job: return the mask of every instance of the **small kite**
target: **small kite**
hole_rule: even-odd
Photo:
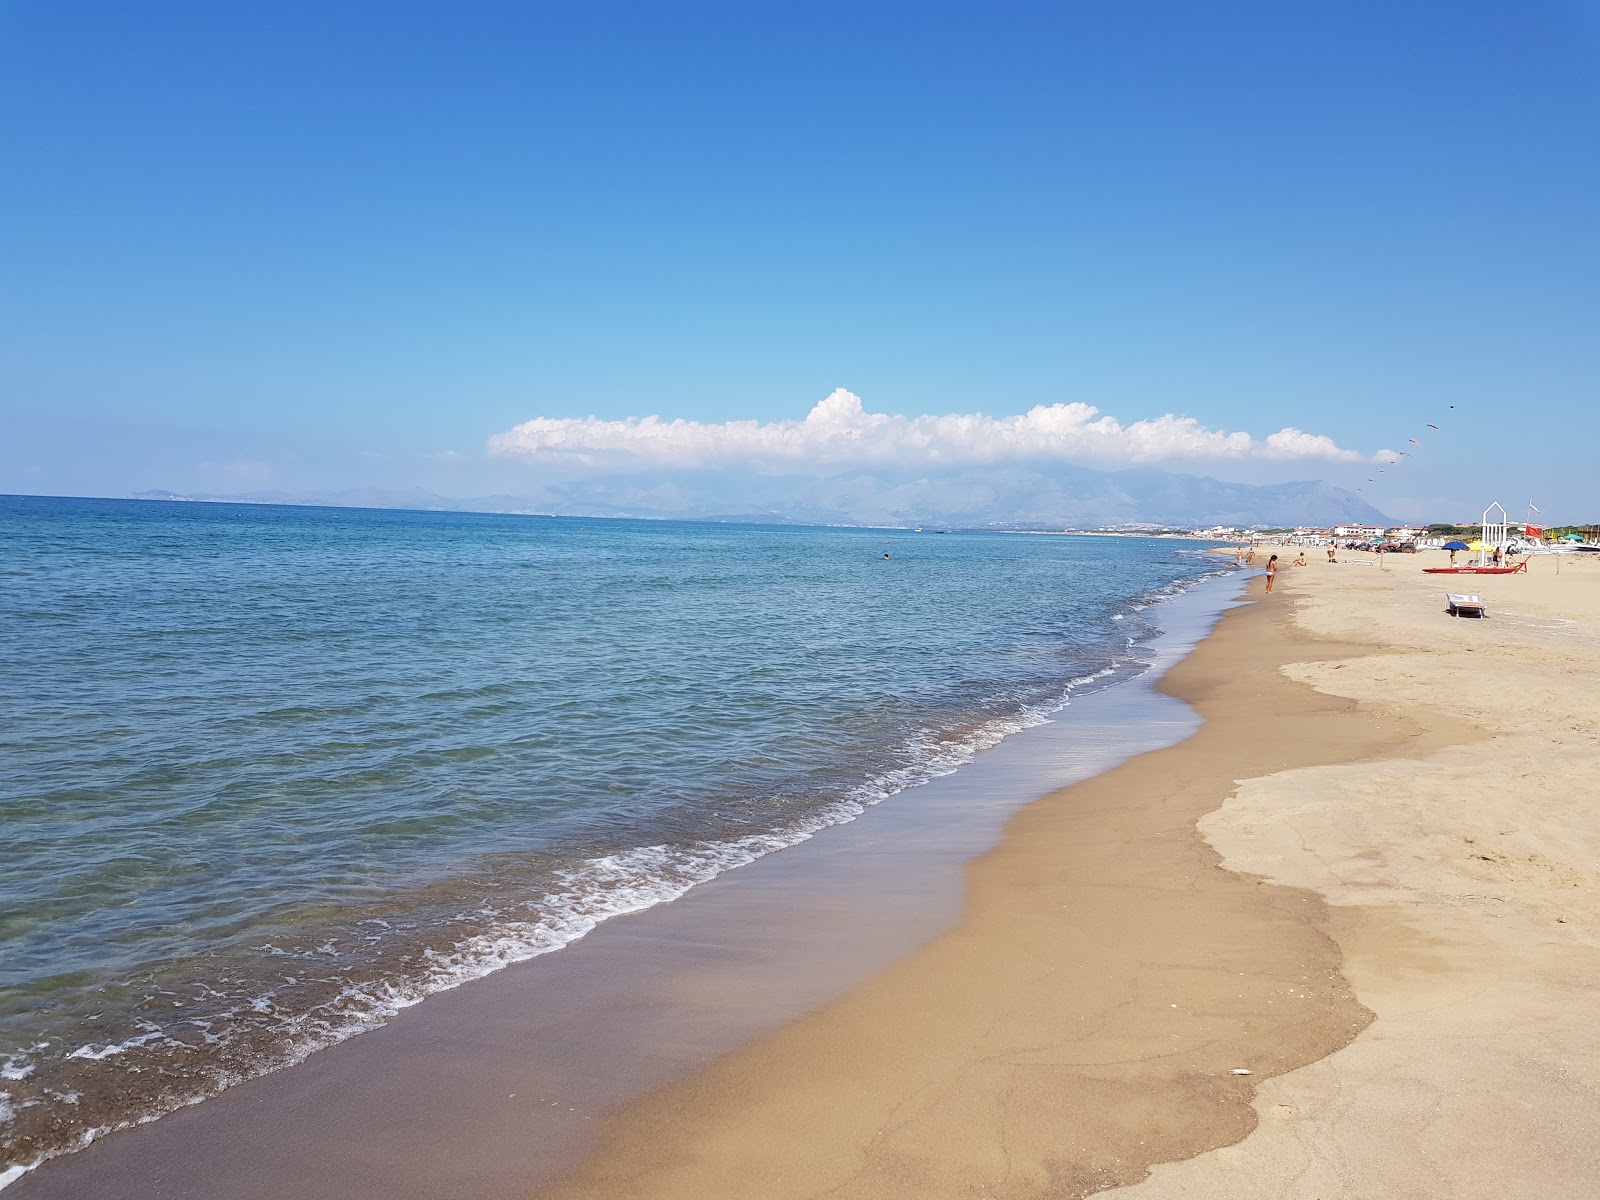
[[[1421,444],[1419,440],[1413,438],[1407,440],[1412,444],[1416,444],[1420,445]]]
[[[1428,428],[1438,431],[1439,427],[1430,423],[1429,422]]]

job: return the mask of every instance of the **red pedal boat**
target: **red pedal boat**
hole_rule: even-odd
[[[1436,574],[1470,574],[1503,575],[1526,572],[1528,564],[1524,561],[1513,566],[1473,566],[1441,567],[1423,568],[1423,573]]]

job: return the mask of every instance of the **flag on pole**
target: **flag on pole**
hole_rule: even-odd
[[[1528,523],[1525,527],[1525,536],[1529,538],[1538,539],[1542,539],[1545,534],[1545,528],[1541,526]]]

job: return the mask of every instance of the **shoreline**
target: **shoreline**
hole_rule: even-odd
[[[386,1025],[146,1124],[109,1133],[86,1151],[54,1158],[15,1181],[18,1197],[117,1195],[269,1196],[290,1188],[304,1195],[436,1195],[457,1170],[474,1174],[477,1195],[522,1195],[541,1170],[557,1170],[587,1147],[604,1111],[829,1002],[956,921],[964,862],[998,839],[1002,820],[1058,783],[1085,777],[1193,729],[1192,713],[1152,691],[1151,681],[1203,637],[1239,588],[1232,574],[1209,578],[1157,603],[1159,635],[1141,644],[1147,666],[1129,679],[1085,691],[1047,722],[1009,737],[963,768],[903,793],[820,837],[724,874],[669,903],[608,922],[562,951],[507,967],[400,1013]],[[420,1152],[438,1161],[419,1173],[401,1158]],[[516,1137],[539,1142],[537,1155],[505,1144]],[[531,1092],[541,1097],[542,1112],[521,1111]],[[394,1161],[375,1169],[373,1155]]]
[[[22,1178],[18,1200],[70,1197],[517,1197],[523,1200],[703,1200],[705,1196],[915,1198],[1083,1196],[1117,1186],[1136,1199],[1501,1195],[1508,1184],[1555,1196],[1600,1191],[1600,1168],[1585,1132],[1600,1122],[1600,1032],[1587,1017],[1600,982],[1600,826],[1588,808],[1600,775],[1600,729],[1591,704],[1600,652],[1600,569],[1477,581],[1493,615],[1481,623],[1445,617],[1436,579],[1360,561],[1286,570],[1266,603],[1260,582],[1155,687],[1174,745],[1080,768],[1079,782],[1004,809],[997,791],[1037,777],[1038,762],[1073,744],[1039,727],[984,753],[983,767],[925,786],[944,814],[885,804],[810,851],[775,855],[537,962],[511,968],[403,1014],[392,1025]],[[1060,729],[1096,710],[1108,727],[1149,719],[1150,711],[1115,706],[1139,689],[1113,686],[1086,698]],[[999,836],[980,856],[939,822],[983,805]],[[619,995],[641,1038],[613,1038]],[[924,838],[917,855],[894,859],[909,834]]]
[[[1442,612],[1440,585],[1416,571],[1363,571],[1365,563],[1284,571],[1274,601],[1230,614],[1162,686],[1196,705],[1208,723],[1192,738],[1038,801],[1011,820],[1000,847],[972,863],[962,925],[829,1007],[614,1115],[603,1148],[538,1200],[679,1200],[710,1195],[859,1198],[1083,1196],[1118,1186],[1134,1200],[1415,1196],[1573,1195],[1600,1192],[1600,1163],[1588,1134],[1600,1120],[1600,1033],[1590,1016],[1600,977],[1600,826],[1591,809],[1600,773],[1600,726],[1593,713],[1600,571],[1481,581],[1492,621],[1459,623]]]
[[[1341,953],[1320,895],[1227,870],[1196,827],[1245,778],[1311,767],[1436,752],[1466,736],[1466,729],[1386,719],[1281,674],[1311,647],[1289,623],[1287,602],[1232,611],[1158,686],[1195,707],[1205,722],[1192,737],[1041,798],[1010,819],[1001,844],[969,865],[962,923],[840,1000],[613,1115],[601,1148],[553,1188],[529,1192],[543,1200],[681,1200],[711,1195],[787,1197],[1077,1196],[1140,1181],[1155,1164],[1187,1159],[1244,1139],[1259,1123],[1253,1102],[1259,1084],[1326,1057],[1351,1042],[1372,1019],[1340,973]],[[1316,644],[1319,659],[1357,660],[1365,647]]]

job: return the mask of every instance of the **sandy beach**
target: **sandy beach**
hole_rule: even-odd
[[[969,866],[966,912],[955,929],[832,1004],[613,1114],[598,1151],[541,1198],[1076,1197],[1124,1184],[1136,1196],[1500,1196],[1510,1187],[1558,1197],[1600,1193],[1600,1164],[1587,1133],[1600,1124],[1600,1033],[1591,1011],[1600,976],[1599,826],[1591,806],[1600,768],[1596,707],[1600,563],[1536,559],[1530,575],[1448,582],[1419,573],[1428,554],[1285,569],[1275,595],[1231,615],[1163,684],[1207,719],[1195,737],[1040,800],[1012,820],[1001,845]],[[1446,589],[1483,594],[1490,619],[1461,621],[1443,612]]]
[[[1600,562],[1537,559],[1529,575],[1453,580],[1421,574],[1427,554],[1284,568],[1271,597],[1253,576],[1248,597],[1182,658],[1204,625],[1175,633],[1160,691],[1116,686],[1075,704],[1069,719],[1003,742],[972,768],[924,785],[915,808],[877,807],[836,833],[705,884],[680,900],[604,926],[581,942],[406,1009],[384,1027],[28,1174],[7,1197],[460,1197],[542,1200],[1076,1197],[1116,1188],[1141,1197],[1491,1197],[1516,1187],[1544,1197],[1600,1195],[1600,1168],[1588,1134],[1600,1120],[1600,1035],[1591,1016],[1600,973],[1597,669]],[[1481,622],[1445,614],[1447,588],[1480,592],[1491,614]],[[1038,800],[1040,778],[1081,780]],[[1198,596],[1190,620],[1210,621],[1214,603]]]

